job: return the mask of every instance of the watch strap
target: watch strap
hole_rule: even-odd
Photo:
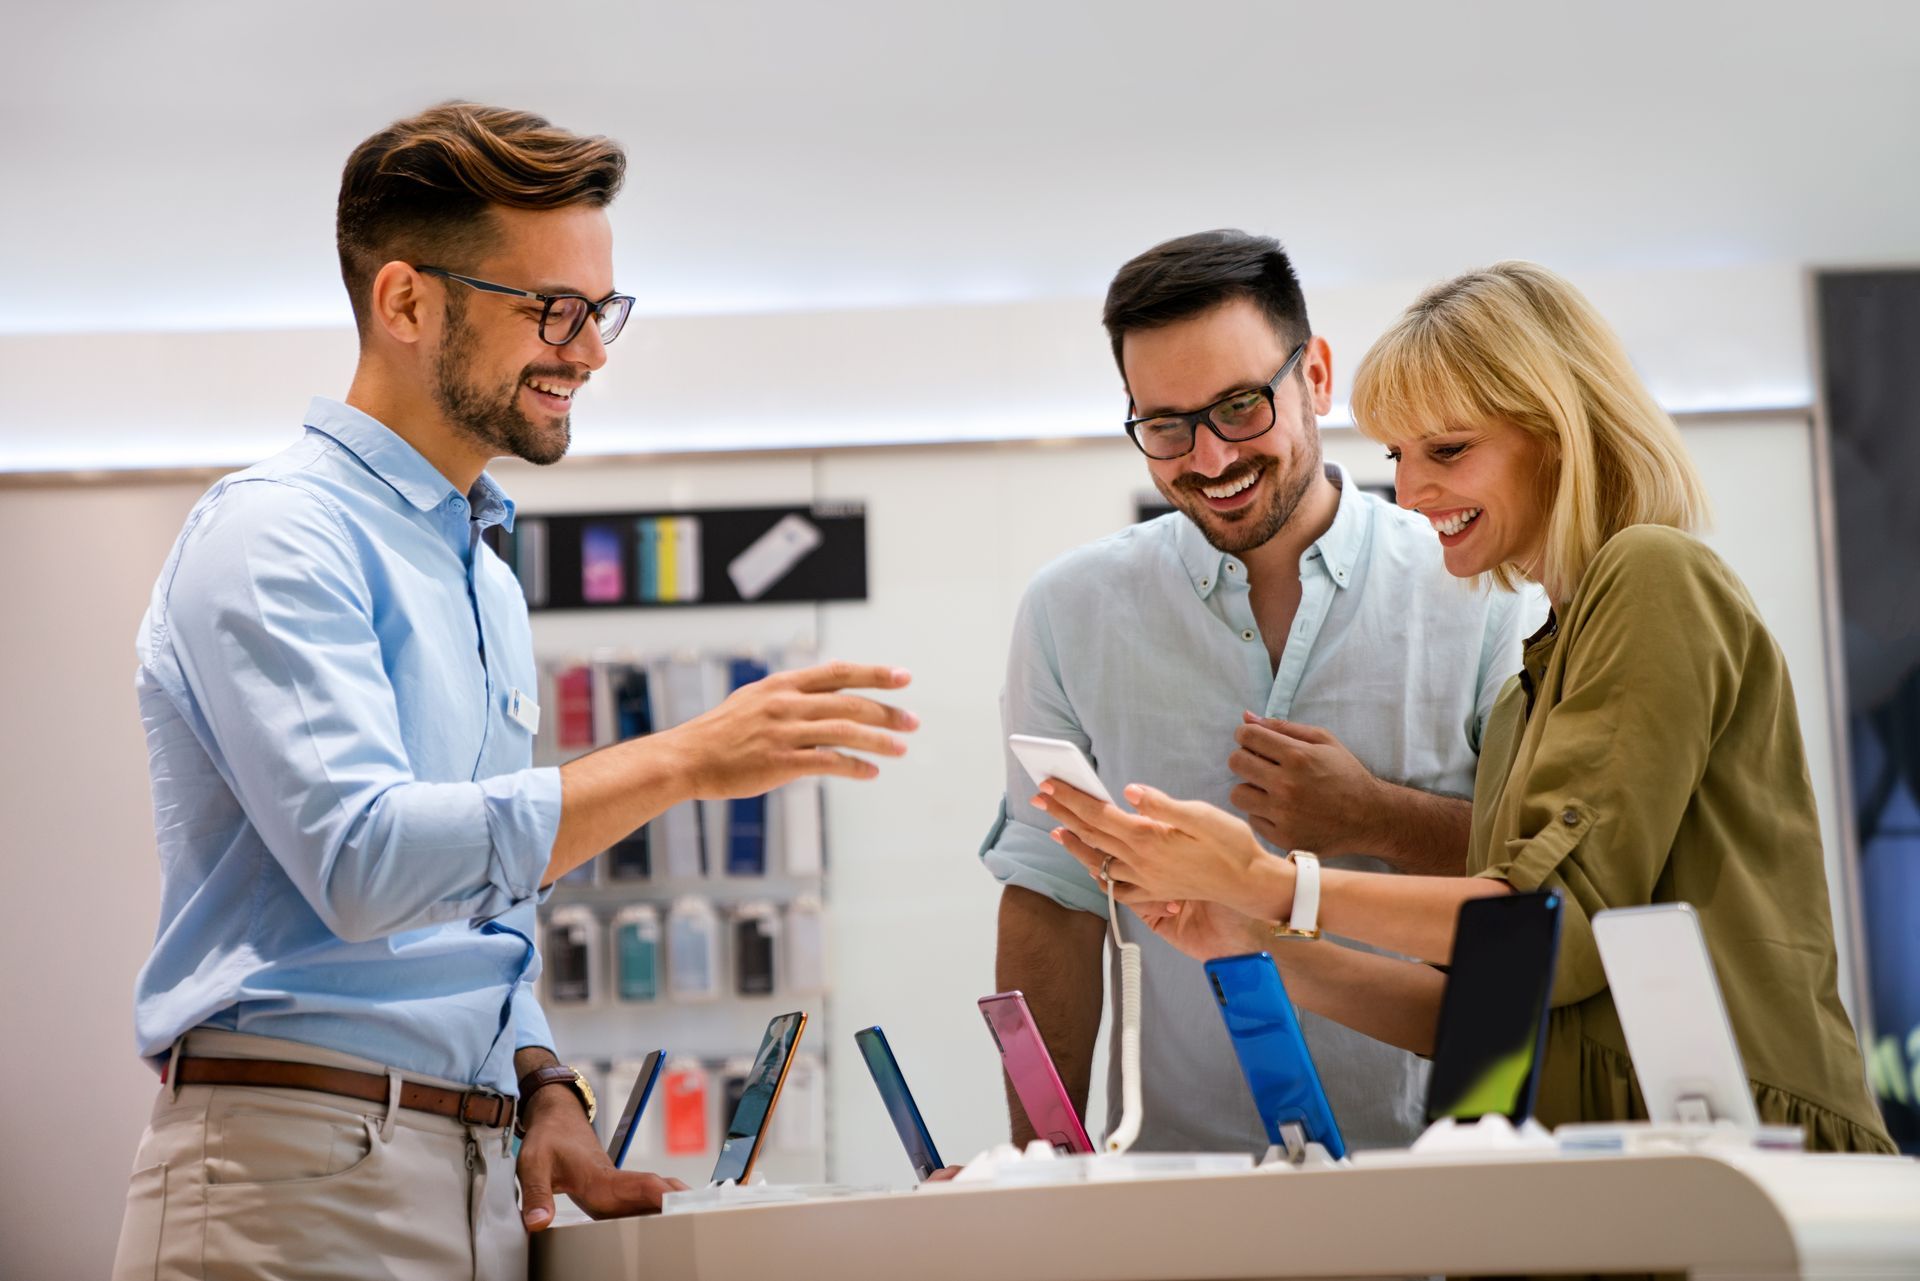
[[[524,1110],[534,1092],[552,1085],[563,1085],[579,1099],[591,1124],[597,1107],[591,1092],[584,1087],[579,1073],[571,1067],[561,1064],[549,1064],[519,1078],[518,1085],[520,1108]]]
[[[1275,927],[1272,934],[1277,938],[1317,939],[1322,935],[1318,924],[1321,890],[1320,864],[1317,856],[1309,852],[1295,850],[1287,856],[1294,866],[1296,879],[1291,909],[1288,921]]]

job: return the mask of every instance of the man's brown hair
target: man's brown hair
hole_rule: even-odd
[[[344,279],[359,330],[367,333],[371,282],[382,266],[394,260],[464,269],[490,246],[493,234],[490,205],[545,211],[576,205],[607,206],[622,186],[627,161],[622,147],[605,137],[573,134],[534,114],[464,102],[449,102],[396,122],[364,141],[350,156],[343,172],[337,207],[337,245]]]

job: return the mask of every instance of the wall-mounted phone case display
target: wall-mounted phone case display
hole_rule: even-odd
[[[541,996],[564,1057],[592,1068],[620,1100],[631,1088],[632,1073],[650,1048],[666,1047],[668,1060],[631,1145],[628,1165],[704,1184],[730,1113],[728,1064],[752,1053],[774,1008],[803,1008],[812,1020],[824,1020],[826,987],[825,863],[819,779],[789,785],[763,796],[676,805],[561,880],[539,912],[543,974]],[[811,664],[811,652],[651,652],[610,650],[542,656],[535,762],[557,765],[605,746],[669,729],[716,706],[736,689],[780,669]],[[797,1065],[781,1115],[790,1119],[767,1136],[761,1173],[778,1182],[826,1178],[826,1058],[814,1055]],[[608,1136],[619,1109],[607,1108]],[[612,571],[599,579],[610,592]]]
[[[487,531],[487,540],[520,580],[531,610],[623,609],[677,606],[865,600],[867,587],[865,514],[862,503],[838,503],[791,507],[577,513],[517,516],[512,531],[496,525]]]

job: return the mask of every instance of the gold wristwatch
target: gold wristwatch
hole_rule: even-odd
[[[591,1087],[583,1075],[571,1067],[560,1064],[552,1064],[540,1068],[518,1079],[519,1111],[523,1113],[534,1092],[551,1085],[562,1085],[570,1089],[580,1100],[584,1107],[587,1121],[591,1124],[595,1118],[597,1110],[597,1100]],[[525,1134],[524,1118],[517,1118],[516,1129]]]

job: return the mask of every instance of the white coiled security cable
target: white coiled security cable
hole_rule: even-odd
[[[1120,964],[1119,1030],[1121,1051],[1122,1114],[1119,1124],[1106,1140],[1106,1150],[1113,1155],[1126,1152],[1137,1139],[1141,1128],[1143,1110],[1140,1079],[1141,953],[1139,944],[1122,941],[1112,877],[1103,873],[1108,903],[1110,938],[1118,953]]]

